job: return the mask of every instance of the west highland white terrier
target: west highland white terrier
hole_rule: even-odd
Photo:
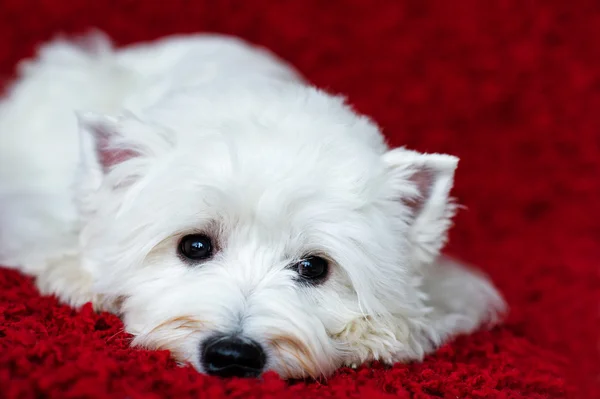
[[[0,106],[0,263],[35,277],[40,291],[76,308],[91,301],[96,309],[119,314],[136,346],[169,350],[180,363],[191,363],[198,371],[219,376],[257,376],[270,369],[287,378],[327,376],[341,366],[354,366],[376,360],[387,363],[419,360],[453,337],[496,323],[505,310],[504,300],[485,276],[440,254],[457,206],[449,196],[458,159],[450,155],[421,153],[402,148],[389,148],[375,123],[346,106],[344,99],[311,86],[291,67],[268,51],[230,37],[206,34],[168,37],[157,41],[115,49],[103,34],[95,34],[72,40],[59,39],[42,46],[36,57],[21,64],[18,79],[8,90]]]

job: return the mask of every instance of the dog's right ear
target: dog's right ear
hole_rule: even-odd
[[[162,130],[155,126],[151,126],[141,121],[132,114],[125,114],[117,117],[89,112],[77,112],[80,143],[80,172],[98,188],[106,176],[118,165],[128,161],[148,159],[155,157],[162,153],[172,145]],[[126,176],[127,180],[131,180],[132,176]],[[119,184],[124,183],[121,178]]]
[[[144,123],[132,114],[126,114],[116,117],[88,112],[77,112],[77,118],[79,131],[80,159],[75,190],[76,196],[82,215],[93,211],[95,194],[103,187],[109,192],[126,188],[143,176],[154,160],[173,146],[166,131],[160,127]]]
[[[136,150],[125,138],[125,129],[128,128],[126,119],[89,112],[78,112],[77,117],[79,130],[81,159],[81,166],[85,169],[94,169],[103,174],[108,173],[113,166],[138,155],[140,155]]]

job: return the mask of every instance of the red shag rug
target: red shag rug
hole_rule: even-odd
[[[93,26],[108,32],[121,44],[182,32],[214,31],[234,34],[267,46],[297,66],[313,82],[332,91],[346,94],[357,109],[372,116],[383,128],[391,143],[426,151],[445,151],[461,156],[455,194],[469,209],[459,213],[448,252],[486,269],[506,296],[512,310],[506,325],[495,330],[457,339],[420,364],[341,370],[326,382],[285,382],[270,373],[261,380],[218,380],[175,365],[166,352],[150,352],[130,349],[120,321],[110,314],[96,314],[88,307],[77,312],[37,294],[30,279],[0,268],[0,398],[157,398],[161,397],[378,398],[600,398],[600,3],[583,1],[504,1],[344,0],[250,1],[0,0],[0,78],[6,83],[19,59],[30,54],[37,43],[59,32],[82,32]]]

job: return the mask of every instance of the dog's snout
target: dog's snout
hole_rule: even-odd
[[[207,374],[223,377],[258,377],[262,372],[266,363],[266,357],[264,351],[260,345],[253,341],[236,337],[218,336],[214,336],[206,340],[203,344],[203,348],[201,352],[201,356],[204,367]]]

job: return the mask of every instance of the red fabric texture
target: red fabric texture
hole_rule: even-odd
[[[420,364],[343,369],[325,382],[283,381],[271,373],[258,380],[221,380],[199,374],[170,360],[168,353],[130,349],[120,319],[108,314],[95,314],[89,306],[77,312],[37,293],[30,278],[0,268],[0,398],[157,398],[161,397],[348,398],[560,398],[565,397],[600,398],[600,243],[600,2],[577,1],[406,1],[360,0],[236,1],[128,1],[0,0],[0,72],[4,82],[12,76],[16,62],[57,32],[82,32],[93,26],[108,32],[120,44],[156,38],[166,34],[207,31],[231,33],[266,46],[297,66],[314,83],[333,92],[345,94],[358,110],[375,118],[393,145],[405,145],[421,151],[449,152],[461,157],[454,194],[467,208],[458,214],[448,252],[479,266],[490,274],[509,302],[511,313],[503,327],[456,339]]]

